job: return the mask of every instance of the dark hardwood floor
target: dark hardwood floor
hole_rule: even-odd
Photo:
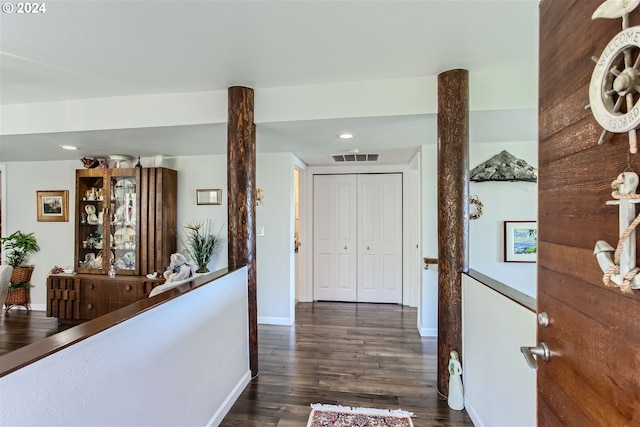
[[[416,309],[386,304],[300,303],[296,309],[296,325],[291,327],[259,325],[259,376],[249,384],[220,426],[291,427],[306,426],[311,403],[319,403],[406,410],[415,413],[413,420],[415,427],[445,426],[474,426],[466,412],[449,410],[446,400],[439,399],[436,390],[436,340],[432,338],[421,338],[416,328]],[[13,309],[6,315],[0,315],[0,355],[65,329],[73,325],[58,325],[57,319],[46,317],[44,312],[34,311],[29,312]]]
[[[446,400],[438,398],[436,387],[436,338],[421,338],[417,330],[417,310],[396,305],[318,302],[297,304],[295,327],[259,325],[259,376],[250,383],[225,418],[221,426],[260,426],[297,427],[306,425],[311,403],[319,403],[406,410],[415,413],[414,426],[474,426],[466,412],[449,410]]]
[[[46,317],[45,311],[28,311],[14,308],[5,313],[3,307],[0,316],[0,356],[56,333],[67,329],[74,325],[58,325],[58,321],[56,318]]]

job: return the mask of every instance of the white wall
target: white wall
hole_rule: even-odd
[[[470,221],[469,230],[469,267],[508,285],[530,296],[536,297],[536,263],[504,263],[503,258],[504,241],[503,230],[503,220],[514,220],[537,221],[537,184],[528,182],[489,182],[470,182],[469,195],[477,195],[483,204],[483,214],[479,219]],[[516,143],[482,143],[470,145],[470,168],[472,169],[505,149],[518,158],[522,159],[534,167],[538,166],[538,142],[518,142]]]
[[[292,324],[294,320],[295,296],[295,280],[293,240],[294,226],[294,195],[293,190],[294,158],[291,153],[276,153],[274,154],[258,154],[256,161],[256,185],[265,192],[265,200],[256,209],[256,226],[264,228],[264,236],[257,237],[257,279],[258,319],[259,323],[279,324]],[[224,223],[223,236],[227,237],[227,168],[226,155],[213,155],[211,156],[189,156],[166,159],[166,166],[178,170],[178,224],[183,225],[197,218],[212,218],[215,229]],[[195,193],[198,188],[219,188],[223,189],[221,205],[196,205]],[[228,265],[227,244],[224,248],[212,261],[209,266],[211,272]]]
[[[56,265],[64,267],[74,265],[74,236],[75,212],[74,208],[75,192],[75,169],[82,167],[81,161],[25,162],[10,162],[5,164],[6,195],[3,200],[3,214],[6,214],[6,221],[2,225],[3,236],[7,236],[17,230],[25,232],[34,232],[41,250],[37,253],[31,255],[28,262],[35,266],[31,282],[34,287],[31,290],[32,309],[44,310],[46,306],[46,278],[50,269]],[[69,222],[37,222],[36,195],[37,190],[69,190]]]
[[[264,230],[264,236],[257,236],[257,266],[258,319],[260,323],[291,325],[295,319],[295,276],[294,243],[293,239],[295,222],[294,217],[294,156],[290,153],[276,153],[272,154],[257,154],[257,169],[256,186],[264,191],[265,196],[263,202],[256,209],[256,226]]]
[[[75,189],[75,170],[82,167],[80,161],[53,161],[49,162],[9,162],[4,164],[5,170],[3,176],[7,189],[3,204],[3,215],[7,215],[2,230],[4,236],[18,229],[28,232],[34,231],[42,250],[29,259],[36,265],[32,280],[35,287],[31,289],[32,309],[42,310],[46,309],[46,275],[54,265],[72,266],[74,253]],[[265,227],[265,236],[257,238],[258,319],[262,323],[289,324],[294,322],[295,302],[294,252],[293,247],[294,214],[293,183],[294,156],[290,153],[257,154],[257,186],[265,190],[265,199],[262,205],[257,207],[256,219],[257,225]],[[226,155],[165,158],[164,166],[178,170],[178,228],[194,220],[211,218],[214,230],[223,225],[222,235],[227,237],[227,184]],[[36,190],[60,190],[69,189],[70,211],[69,222],[36,222]],[[196,205],[196,189],[218,188],[222,190],[222,205]],[[227,244],[208,266],[213,271],[227,266]],[[146,167],[154,166],[154,159],[142,158],[141,163]]]
[[[470,221],[469,230],[469,267],[506,284],[528,295],[536,297],[536,263],[503,263],[503,220],[537,220],[537,184],[525,182],[470,182],[469,195],[477,195],[483,204],[483,214],[479,219]],[[437,144],[422,145],[421,153],[422,173],[422,220],[423,238],[422,249],[424,257],[438,258],[437,237]],[[537,142],[518,142],[514,143],[471,143],[469,148],[470,170],[503,150],[527,161],[531,166],[537,167]],[[422,306],[418,322],[418,327],[422,335],[433,336],[437,335],[437,272],[432,268],[423,272],[421,295]]]
[[[228,233],[227,210],[228,203],[227,180],[227,166],[226,155],[213,155],[209,156],[189,156],[165,159],[165,166],[178,171],[178,213],[177,220],[179,232],[184,232],[183,227],[187,224],[199,219],[211,219],[212,230],[216,232],[222,227],[221,235],[226,241]],[[196,205],[196,189],[216,189],[222,189],[222,205]],[[216,271],[228,265],[228,259],[227,244],[225,243],[219,253],[214,256],[208,265],[210,271]],[[153,166],[152,160],[142,159],[143,166]],[[178,250],[182,250],[182,246],[178,240]]]
[[[81,426],[104,425],[117,426],[202,425],[218,425],[250,380],[248,340],[246,269],[241,269],[162,304],[78,343],[37,361],[0,379],[0,425],[10,426]]]
[[[465,407],[476,426],[536,426],[536,370],[530,369],[520,351],[520,346],[533,346],[536,342],[536,314],[491,289],[467,275],[463,275],[462,285],[463,357],[462,364]]]
[[[438,258],[437,207],[437,145],[431,144],[422,146],[421,155],[422,227],[422,249],[423,257]],[[437,267],[430,266],[428,270],[423,270],[422,278],[420,315],[418,319],[418,328],[422,336],[437,336],[438,280]]]

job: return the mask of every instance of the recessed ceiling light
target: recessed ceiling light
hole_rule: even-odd
[[[59,145],[59,147],[65,150],[77,150],[78,148],[78,147],[71,145]]]
[[[342,133],[341,133],[337,136],[341,139],[351,139],[355,137],[355,134],[350,132],[344,132]]]

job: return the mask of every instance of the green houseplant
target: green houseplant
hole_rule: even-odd
[[[8,236],[0,239],[7,264],[14,268],[11,280],[11,288],[30,287],[29,281],[33,270],[33,266],[26,264],[30,254],[38,252],[40,248],[35,237],[34,233],[24,233],[19,230]]]
[[[198,265],[197,273],[205,273],[209,272],[207,265],[213,256],[223,244],[224,240],[220,235],[223,228],[222,225],[217,234],[211,232],[211,220],[196,220],[184,226],[185,232],[178,236],[181,243],[190,259]]]

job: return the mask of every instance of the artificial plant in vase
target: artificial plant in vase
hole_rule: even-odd
[[[184,226],[184,232],[178,236],[181,243],[188,256],[199,266],[195,273],[205,273],[209,272],[207,265],[213,256],[220,248],[225,241],[220,235],[223,229],[223,225],[215,235],[211,230],[211,220],[196,220]]]
[[[8,236],[0,239],[7,264],[13,267],[13,271],[11,279],[11,288],[30,287],[29,281],[33,270],[33,265],[26,264],[30,254],[38,252],[40,248],[33,232],[27,234],[19,230]]]

